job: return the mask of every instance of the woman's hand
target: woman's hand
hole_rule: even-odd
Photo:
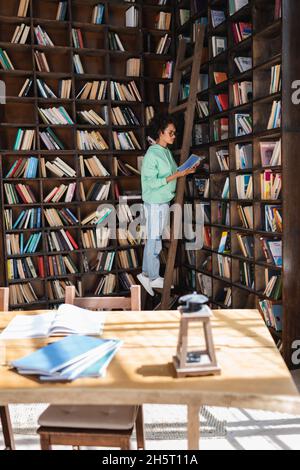
[[[172,175],[166,178],[168,183],[173,180],[178,178],[185,177],[190,174],[194,174],[195,173],[197,168],[200,165],[198,164],[193,167],[189,169],[182,171],[178,171],[176,172]]]

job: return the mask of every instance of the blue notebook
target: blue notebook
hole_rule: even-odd
[[[67,366],[79,361],[90,354],[94,349],[103,347],[104,351],[109,340],[92,337],[72,335],[64,338],[63,339],[48,345],[21,359],[12,361],[11,366],[20,369],[20,372],[31,374],[46,375],[51,374]]]
[[[198,164],[200,161],[205,159],[207,157],[203,156],[198,156],[194,154],[191,154],[189,158],[180,166],[176,169],[179,171],[186,171],[184,170],[190,169]]]

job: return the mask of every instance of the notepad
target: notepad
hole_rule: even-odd
[[[98,335],[102,333],[105,320],[105,312],[96,312],[80,308],[73,305],[63,304],[55,311],[37,315],[16,315],[6,328],[0,335],[0,339],[13,339],[42,338],[52,336],[69,335],[73,334],[90,335]]]
[[[200,161],[204,160],[207,157],[203,156],[198,156],[194,154],[191,154],[189,158],[180,166],[176,169],[179,171],[184,171],[192,168],[200,163]]]

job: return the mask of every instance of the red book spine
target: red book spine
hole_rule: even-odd
[[[38,256],[38,267],[39,277],[44,278],[45,276],[45,272],[43,258],[41,255],[39,258]]]
[[[69,232],[70,231],[67,231],[65,232],[71,243],[74,248],[77,249],[79,248],[77,244],[74,239]]]

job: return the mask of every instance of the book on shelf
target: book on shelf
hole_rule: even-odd
[[[111,185],[111,181],[104,183],[95,183],[90,186],[86,194],[82,181],[80,184],[80,188],[81,200],[84,201],[97,201],[106,200],[109,198],[109,194]]]
[[[66,1],[59,1],[56,16],[56,20],[59,21],[65,21],[66,19],[68,6],[68,2]]]
[[[81,224],[84,225],[99,225],[108,218],[112,211],[112,209],[107,207],[104,207],[101,209],[93,212],[88,215],[84,218],[82,218],[82,220]]]
[[[229,279],[231,278],[231,261],[232,261],[230,257],[221,255],[222,254],[218,254],[217,256],[218,268],[219,276]]]
[[[57,176],[60,177],[76,177],[76,171],[59,157],[55,157],[55,159],[51,161],[47,161],[45,164],[45,160],[42,156],[41,159],[41,168],[42,176],[47,179],[47,169],[52,173]]]
[[[6,234],[6,241],[5,239],[6,244],[7,252],[9,256],[17,255],[21,255],[29,253],[30,254],[34,253],[38,250],[40,242],[42,237],[42,233],[41,232],[37,233],[33,233],[25,240],[24,233],[16,234]]]
[[[161,37],[158,43],[156,48],[155,53],[160,55],[164,55],[168,53],[172,40],[168,33],[167,33],[162,37]],[[150,49],[149,52],[151,51]]]
[[[180,8],[179,11],[179,23],[181,26],[185,24],[190,18],[190,11],[191,10],[187,9]]]
[[[125,19],[125,26],[128,27],[137,27],[139,22],[139,12],[138,10],[134,5],[126,10]]]
[[[109,46],[110,50],[115,51],[120,51],[125,52],[125,49],[120,37],[117,33],[113,32],[109,32],[108,35]]]
[[[70,125],[74,124],[74,123],[69,114],[63,106],[61,106],[58,108],[54,107],[50,108],[42,108],[38,107],[38,112],[42,120],[45,124],[60,125]]]
[[[67,279],[65,280],[48,281],[46,284],[46,289],[48,297],[51,301],[59,301],[63,302],[63,301],[65,297],[65,290],[67,286],[75,286],[72,282]],[[81,281],[77,281],[77,287],[75,284],[76,296],[82,296],[82,288]]]
[[[120,287],[123,287],[124,290],[129,291],[131,287],[132,286],[137,284],[137,282],[132,274],[124,272],[120,272],[119,275]]]
[[[74,53],[73,58],[74,69],[77,74],[84,74],[85,72],[82,64],[81,59],[79,54],[75,54]]]
[[[115,162],[116,166],[114,170],[115,177],[116,176],[119,174],[125,176],[131,176],[140,175],[141,173],[141,171],[130,164],[119,159],[115,158]]]
[[[30,187],[30,186],[22,184],[21,183],[13,185],[14,184],[5,183],[4,186],[4,190],[5,194],[8,204],[18,204],[22,203],[26,204],[35,203],[37,202],[35,197]]]
[[[214,95],[215,101],[220,112],[222,112],[228,110],[229,103],[228,102],[228,94],[217,94],[219,95]]]
[[[251,204],[251,206],[243,205],[237,205],[237,211],[241,222],[243,227],[247,229],[253,229],[254,227],[253,207]]]
[[[234,61],[240,73],[243,73],[251,69],[252,67],[252,57],[236,57],[235,56]]]
[[[203,101],[197,100],[196,103],[196,108],[199,118],[201,119],[209,116],[209,112],[208,101]]]
[[[18,44],[26,44],[30,31],[30,26],[25,24],[26,23],[21,23],[23,24],[18,25],[15,30],[11,40],[11,43]]]
[[[282,296],[282,276],[277,273],[275,273],[271,270],[267,268],[265,270],[265,279],[266,287],[263,293],[263,295],[274,300],[281,300]]]
[[[213,75],[216,86],[217,85],[223,82],[228,80],[228,76],[226,72],[219,72],[215,71],[217,72],[213,72]]]
[[[14,161],[9,170],[5,175],[5,179],[10,178],[27,178],[29,179],[38,177],[37,176],[39,159],[32,156],[28,158],[20,158]]]
[[[141,243],[141,238],[135,238],[129,230],[122,228],[118,228],[117,231],[117,236],[118,244],[121,246],[133,245],[133,246],[142,244]]]
[[[111,97],[112,101],[137,101],[141,102],[142,100],[140,93],[137,86],[135,82],[133,81],[126,83],[126,84],[113,81],[111,81]]]
[[[281,233],[282,231],[282,211],[281,206],[277,205],[272,205],[266,204],[265,207],[264,213],[265,225],[264,229],[268,232],[277,232]]]
[[[65,80],[61,80],[59,81],[58,90],[58,97],[62,98],[63,99],[70,99],[72,86],[72,81],[71,79],[67,79]]]
[[[172,83],[167,84],[159,83],[158,86],[159,101],[162,103],[169,103],[171,95],[172,89]]]
[[[194,178],[194,182],[195,188],[196,191],[198,196],[202,198],[207,199],[209,198],[210,190],[210,179],[208,178],[200,178],[196,177],[198,178]]]
[[[222,200],[223,199],[228,199],[230,196],[230,182],[229,177],[226,177],[223,187],[221,195]]]
[[[174,63],[173,61],[169,61],[165,63],[164,62],[162,69],[162,78],[165,79],[171,79],[172,77],[174,65]]]
[[[45,259],[46,268],[46,272],[48,277],[53,277],[62,276],[70,274],[76,274],[80,271],[72,259],[70,255],[56,255],[54,256],[47,256]]]
[[[19,213],[14,211],[14,212],[10,209],[4,209],[4,215],[5,227],[7,231],[13,230],[30,229],[41,228],[41,208],[30,208],[32,209],[21,210]]]
[[[280,139],[276,141],[261,141],[260,144],[260,150],[261,162],[263,167],[270,166],[277,166],[281,165],[281,139]]]
[[[226,20],[225,12],[222,10],[213,10],[212,8],[211,13],[211,19],[213,28],[216,28]]]
[[[213,133],[214,141],[217,141],[224,140],[228,139],[229,131],[229,120],[227,117],[225,118],[218,119],[213,121]]]
[[[81,49],[85,48],[84,47],[84,43],[82,33],[80,29],[78,28],[72,28],[72,37],[74,48]]]
[[[232,27],[234,43],[236,45],[250,37],[252,34],[252,24],[248,22],[238,22],[236,23],[232,23]]]
[[[95,312],[72,305],[68,304],[62,304],[56,311],[35,315],[16,315],[0,335],[1,339],[14,339],[37,338],[46,338],[51,336],[85,335],[97,336],[102,334],[106,315],[105,312]]]
[[[252,167],[253,155],[253,149],[252,144],[248,143],[250,144],[236,144],[235,146],[236,168],[238,170],[247,169],[251,169]]]
[[[263,314],[266,323],[268,327],[274,328],[277,332],[281,332],[283,327],[283,305],[281,304],[275,304],[274,302],[264,299],[259,302],[259,306],[261,311]]]
[[[272,239],[261,237],[260,240],[264,256],[267,262],[273,264],[278,267],[282,267],[282,240]]]
[[[56,186],[50,191],[46,197],[45,197],[43,202],[48,203],[53,203],[62,201],[63,196],[64,198],[64,202],[72,202],[73,199],[75,195],[76,186],[77,182],[73,182],[68,185],[62,184],[60,186]]]
[[[103,376],[106,367],[121,345],[119,340],[102,339],[94,337],[81,335],[71,335],[46,346],[23,358],[12,362],[11,366],[15,368],[20,374],[37,376],[42,381],[71,381],[81,377],[98,376]]]
[[[18,97],[26,97],[28,96],[33,84],[33,79],[29,78],[27,78],[24,83],[18,94]]]
[[[18,129],[13,149],[15,151],[22,150],[20,151],[27,150],[34,150],[36,146],[36,135],[35,130],[31,130],[21,129],[22,128]]]
[[[99,3],[100,4],[95,5],[93,9],[91,23],[94,24],[103,24],[104,22],[104,15],[105,7],[103,4]]]
[[[86,82],[85,84],[80,90],[76,97],[76,99],[85,100],[105,100],[107,95],[107,88],[108,82],[106,81],[95,81],[91,82]]]
[[[76,135],[77,139],[77,148],[81,150],[87,150],[85,151],[96,150],[107,150],[110,148],[109,147],[107,143],[99,131],[92,131],[90,132],[86,130],[84,131],[77,131]]]
[[[6,51],[1,48],[0,49],[0,64],[4,70],[15,70],[15,69]]]
[[[211,248],[212,244],[211,232],[211,228],[207,226],[205,226],[204,229],[204,235],[203,233],[204,239],[204,246],[207,248]]]
[[[141,59],[139,58],[131,58],[127,60],[126,65],[126,76],[130,77],[133,76],[137,77],[140,76],[141,66]]]
[[[270,88],[269,93],[272,94],[277,93],[282,90],[281,89],[282,84],[281,81],[281,64],[277,64],[279,65],[272,66],[271,71],[271,77]]]
[[[253,89],[252,82],[248,81],[245,81],[241,82],[237,82],[233,84],[233,88],[234,106],[239,106],[247,103],[252,100],[253,96]]]
[[[229,226],[230,224],[230,205],[226,202],[219,202],[217,208],[217,223],[223,225]],[[208,223],[210,223],[211,217],[208,218]]]
[[[160,11],[156,18],[155,24],[155,28],[161,30],[169,30],[171,25],[172,14],[170,12],[166,12]]]
[[[235,136],[238,137],[250,134],[252,133],[252,116],[248,113],[238,113],[234,115],[235,129]]]
[[[282,182],[282,177],[281,173],[276,173],[271,170],[266,170],[260,174],[261,192],[261,199],[266,200],[274,200],[279,199],[281,194]]]
[[[26,17],[28,12],[28,8],[29,6],[30,0],[20,0],[17,14],[18,17]]]
[[[107,227],[101,227],[99,226],[89,230],[81,231],[81,236],[83,247],[86,249],[97,248],[102,249],[107,247],[110,241],[111,235],[111,229]]]
[[[131,108],[127,106],[121,107],[117,106],[119,107],[113,107],[111,108],[111,112],[112,124],[116,126],[139,126],[140,124],[139,120],[132,109]]]
[[[50,231],[46,233],[47,251],[53,252],[68,251],[72,251],[80,249],[78,245],[71,234],[69,230],[62,229],[55,231]]]
[[[280,127],[281,125],[281,101],[273,101],[272,107],[268,123],[267,128],[268,130]]]
[[[277,20],[282,17],[282,0],[275,0],[274,16],[274,20]]]
[[[141,147],[133,131],[123,132],[119,132],[113,131],[113,136],[114,146],[116,150],[141,150]]]
[[[218,249],[218,253],[226,254],[230,254],[231,252],[231,246],[229,232],[225,231],[223,231],[221,236]]]
[[[212,49],[213,57],[216,57],[227,49],[227,39],[226,37],[212,36],[211,40],[212,42]]]
[[[9,302],[11,306],[18,306],[24,304],[28,304],[36,302],[38,302],[38,298],[36,293],[31,283],[23,283],[21,284],[11,284],[9,290]]]
[[[39,131],[39,135],[46,148],[49,150],[64,150],[64,145],[60,140],[54,131],[49,127],[47,127],[45,131]]]
[[[7,259],[7,276],[8,280],[15,280],[36,279],[39,277],[43,277],[42,273],[37,270],[32,258],[29,257],[25,258],[24,257],[19,259]],[[43,257],[39,257],[42,261],[43,263]]]
[[[93,271],[94,272],[111,272],[113,268],[114,261],[116,253],[115,252],[110,252],[106,251],[106,252],[98,252],[96,258],[91,259],[90,263],[86,257],[85,256],[86,261],[84,265],[85,272]]]
[[[101,116],[96,112],[93,109],[89,110],[77,111],[77,115],[80,121],[95,126],[104,126],[108,124],[108,108],[109,107],[105,106],[102,109],[102,116]]]
[[[236,187],[237,195],[238,199],[252,199],[253,197],[253,179],[252,175],[246,174],[241,174],[243,175],[238,175],[234,178],[236,178]]]
[[[34,31],[36,39],[38,45],[43,46],[49,46],[54,47],[55,45],[45,30],[39,25],[38,25],[34,27]]]
[[[254,265],[244,261],[240,261],[239,263],[240,275],[240,283],[245,286],[251,289],[254,289]]]
[[[36,64],[39,72],[50,72],[50,68],[45,54],[44,52],[36,51],[34,51],[34,55]]]
[[[44,210],[44,214],[46,222],[48,222],[49,226],[52,227],[70,226],[79,224],[79,220],[69,208],[64,208],[59,210],[52,208],[45,208]]]
[[[254,240],[252,236],[245,235],[237,232],[236,236],[238,243],[242,253],[245,258],[253,258],[254,256]]]
[[[111,294],[115,291],[117,282],[117,278],[115,274],[109,274],[104,276],[103,276],[99,282],[94,292],[95,297],[96,296],[103,295],[107,295]]]
[[[121,250],[117,252],[118,265],[120,269],[133,269],[138,268],[139,264],[138,258],[135,250],[131,248],[132,249],[126,250]]]
[[[229,0],[229,14],[232,15],[244,7],[249,4],[249,1],[247,0]]]

